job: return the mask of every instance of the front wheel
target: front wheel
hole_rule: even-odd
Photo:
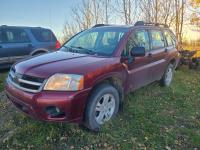
[[[170,86],[171,83],[173,79],[174,71],[174,65],[173,64],[169,64],[165,71],[165,72],[161,80],[162,81],[160,81],[162,86],[168,86],[166,87]]]
[[[91,130],[95,131],[99,131],[100,127],[106,122],[110,120],[112,118],[117,114],[119,107],[119,96],[118,92],[114,87],[109,84],[101,84],[101,85],[96,88],[95,88],[90,97],[86,108],[85,119],[85,126]]]

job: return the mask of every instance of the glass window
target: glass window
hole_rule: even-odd
[[[164,34],[166,38],[168,46],[170,46],[174,45],[173,39],[171,35],[168,31],[165,31]]]
[[[144,47],[146,51],[149,51],[149,39],[148,32],[145,30],[139,30],[141,31],[137,31],[132,34],[129,39],[127,43],[126,48],[122,55],[125,56],[131,55],[130,54],[130,52],[133,47]]]
[[[123,35],[122,33],[116,32],[105,32],[103,35],[103,37],[100,43],[99,44],[99,45],[104,52],[105,53],[112,53],[113,49],[115,49],[117,46],[120,40]]]
[[[0,28],[0,43],[4,42],[3,41],[3,32]]]
[[[162,35],[162,32],[157,30],[153,30],[151,31],[152,43],[152,49],[164,48],[163,47],[165,46],[164,39]]]
[[[12,28],[14,29],[5,29],[6,42],[9,43],[25,43],[30,41],[26,32],[22,29],[16,29]]]
[[[81,47],[89,49],[91,49],[95,47],[95,43],[98,35],[98,32],[92,32],[88,34],[86,34],[82,36],[72,43],[73,46],[76,47]]]
[[[52,42],[56,41],[56,39],[54,35],[51,31],[51,30],[39,28],[34,28],[36,29],[31,29],[31,31],[36,39],[37,41],[42,42],[49,42],[54,41]]]
[[[101,55],[105,55],[108,56],[112,55],[114,51],[117,47],[120,41],[127,30],[128,29],[124,29],[102,28],[92,28],[92,29],[84,31],[74,37],[63,46],[73,48],[77,51],[81,53],[83,53],[89,50],[94,53]],[[66,48],[62,48],[61,50],[66,51]]]

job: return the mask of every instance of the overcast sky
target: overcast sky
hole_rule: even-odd
[[[62,35],[63,27],[67,19],[69,18],[71,9],[74,5],[77,5],[80,0],[0,0],[0,25],[6,25],[27,26],[39,26],[44,27],[51,28],[57,36],[59,39]]]

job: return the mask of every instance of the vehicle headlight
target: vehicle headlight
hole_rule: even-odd
[[[75,91],[82,90],[83,88],[84,77],[82,75],[68,74],[56,74],[52,76],[51,76],[46,83],[44,87],[44,90],[61,91]]]

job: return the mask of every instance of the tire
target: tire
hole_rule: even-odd
[[[89,99],[86,108],[84,123],[85,127],[86,127],[91,130],[96,132],[100,130],[100,128],[104,123],[108,121],[112,118],[115,117],[119,109],[120,100],[119,98],[119,94],[116,88],[115,88],[109,84],[102,84],[98,86],[92,91],[90,98],[89,96]]]
[[[173,79],[174,73],[174,65],[170,63],[167,67],[161,80],[160,79],[161,86],[165,86],[166,87],[170,86]]]

